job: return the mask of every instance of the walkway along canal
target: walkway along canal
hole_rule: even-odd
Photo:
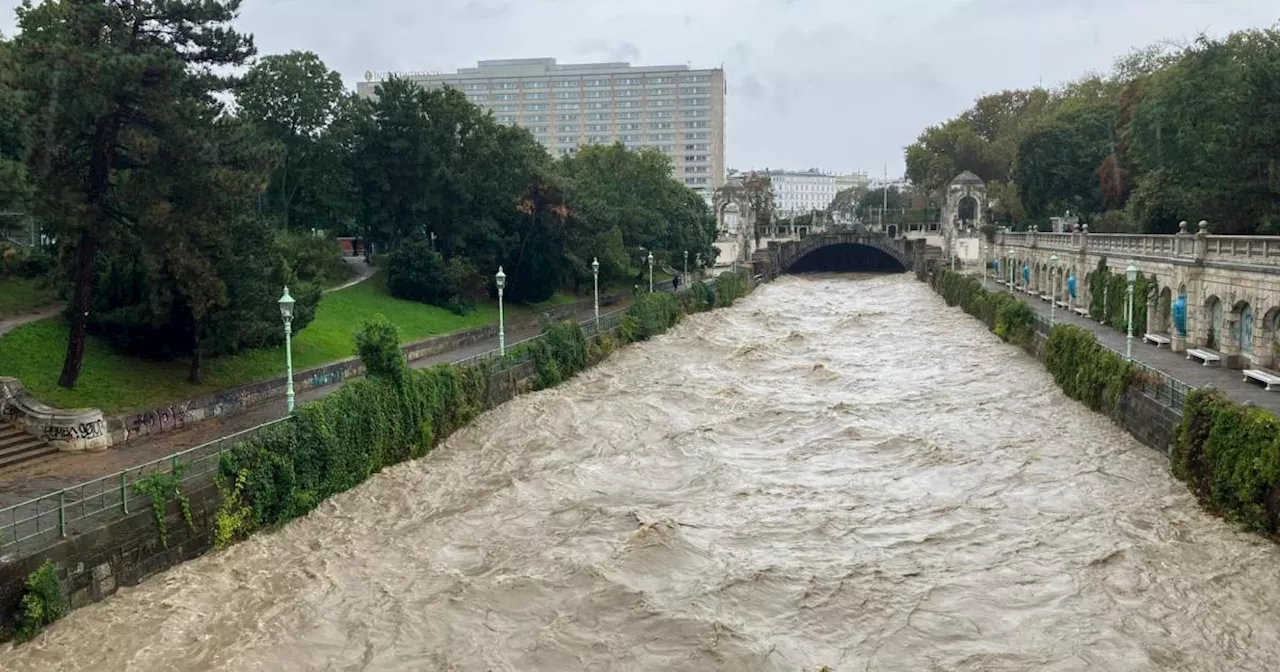
[[[26,645],[0,652],[6,670],[479,669],[510,670],[810,670],[825,664],[836,670],[1271,670],[1280,651],[1280,548],[1203,513],[1160,455],[1061,393],[1040,365],[905,275],[786,277],[760,288],[733,308],[694,315],[664,337],[628,348],[559,387],[510,401],[459,432],[426,458],[392,467],[295,522],[176,568],[103,602],[78,610]]]

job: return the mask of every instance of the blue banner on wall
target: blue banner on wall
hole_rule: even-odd
[[[1023,276],[1024,284],[1029,285],[1030,281],[1031,272],[1029,266],[1023,266]]]
[[[1067,285],[1069,296],[1073,299],[1075,299],[1077,295],[1076,278],[1073,274],[1067,278]]]

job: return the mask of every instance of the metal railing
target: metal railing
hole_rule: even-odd
[[[179,474],[179,486],[210,477],[217,471],[221,454],[257,436],[264,430],[289,418],[280,418],[155,460],[0,509],[0,557],[12,552],[30,552],[46,546],[71,532],[82,531],[141,507],[150,507],[152,502],[135,492],[134,485],[154,474]],[[513,366],[533,359],[531,349],[520,347],[543,338],[540,334],[508,345],[504,356],[495,349],[453,361],[451,365],[466,366],[501,358]],[[579,322],[588,338],[616,331],[626,314],[627,308],[600,314],[599,322],[593,317]]]
[[[15,550],[32,550],[46,545],[72,531],[80,531],[106,521],[118,514],[125,515],[130,511],[151,506],[151,501],[135,492],[134,485],[153,475],[164,474],[179,474],[178,484],[207,478],[218,469],[220,454],[259,435],[262,431],[287,419],[281,418],[195,446],[152,461],[16,504],[0,510],[0,555]]]
[[[1165,372],[1154,368],[1135,359],[1130,362],[1144,373],[1141,389],[1147,396],[1181,413],[1187,396],[1196,387],[1171,376]],[[1036,332],[1047,339],[1051,328],[1048,318],[1038,313],[1033,316],[1033,326]],[[1094,338],[1096,344],[1122,359],[1126,359],[1126,354]]]

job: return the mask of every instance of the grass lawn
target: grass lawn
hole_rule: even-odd
[[[82,373],[75,389],[69,391],[56,385],[66,348],[68,330],[60,317],[22,326],[0,338],[0,375],[17,377],[40,400],[61,408],[94,407],[109,413],[145,409],[284,374],[284,347],[248,351],[205,362],[203,385],[196,386],[186,383],[189,360],[155,361],[118,353],[100,339],[91,336],[87,344]],[[458,316],[442,308],[392,298],[387,292],[381,272],[369,281],[323,296],[315,320],[293,338],[294,370],[304,369],[353,356],[353,335],[368,318],[379,312],[397,325],[405,342],[497,322],[497,304],[482,304],[470,315]],[[509,319],[575,300],[572,296],[558,295],[536,306],[510,306]]]
[[[0,317],[22,313],[48,305],[56,301],[54,290],[50,283],[43,279],[5,278],[0,278]]]

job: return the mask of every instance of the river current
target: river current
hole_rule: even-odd
[[[31,643],[0,653],[0,670],[788,670],[1156,670],[1265,670],[1280,666],[1280,549],[1202,512],[1159,455],[1061,394],[1041,366],[906,276],[782,277],[730,308],[692,316],[664,337],[625,349],[559,388],[521,397],[482,417],[422,460],[388,469],[301,520],[181,566],[69,615]]]

